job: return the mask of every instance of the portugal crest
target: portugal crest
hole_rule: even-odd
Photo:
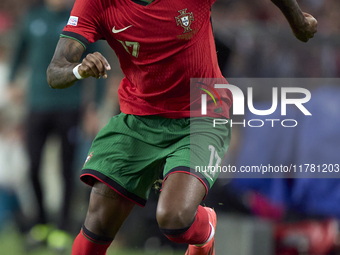
[[[177,25],[177,26],[181,25],[184,29],[184,32],[182,33],[186,33],[192,31],[191,27],[190,29],[191,21],[194,21],[193,13],[192,12],[188,13],[186,12],[188,8],[177,11],[181,14],[179,16],[175,17]]]
[[[94,151],[92,151],[87,157],[83,166],[84,168],[86,164],[91,158],[92,158],[93,154]]]

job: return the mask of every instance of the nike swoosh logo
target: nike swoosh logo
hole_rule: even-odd
[[[133,26],[131,25],[129,26],[128,26],[124,28],[116,30],[114,25],[113,29],[112,27],[112,32],[115,33],[119,33]]]

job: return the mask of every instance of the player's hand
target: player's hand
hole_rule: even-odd
[[[81,64],[78,69],[78,73],[79,73],[81,77],[86,78],[91,76],[94,77],[98,79],[102,76],[105,80],[107,78],[107,74],[106,72],[107,70],[111,70],[111,68],[108,62],[105,57],[103,57],[101,53],[97,52],[88,54],[84,59],[83,59]]]
[[[314,37],[314,35],[317,31],[317,20],[311,15],[307,13],[303,13],[304,17],[304,21],[300,25],[295,28],[292,27],[293,32],[297,39],[298,39],[303,42],[307,42],[309,39]]]

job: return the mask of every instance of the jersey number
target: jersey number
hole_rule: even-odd
[[[138,57],[140,44],[137,42],[124,41],[118,40],[123,46],[128,53],[137,58]],[[132,52],[130,52],[130,50],[132,47]]]
[[[210,167],[214,167],[214,170],[216,171],[210,171],[210,174],[214,177],[217,171],[218,167],[221,163],[221,161],[222,161],[217,152],[214,146],[213,145],[209,145],[209,148],[208,146],[210,153],[210,158],[208,166]],[[215,160],[215,165],[214,163]]]

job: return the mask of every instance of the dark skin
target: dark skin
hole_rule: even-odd
[[[51,88],[64,89],[69,87],[75,84],[78,79],[74,76],[73,72],[73,68],[78,65],[82,55],[85,49],[80,43],[72,39],[64,38],[60,38],[55,52],[51,62],[47,70],[47,80]],[[106,78],[108,77],[106,71],[111,69],[109,64],[105,57],[104,57],[98,52],[87,54],[87,56],[82,60],[82,65],[79,67],[78,72],[82,77],[87,78],[91,76],[97,78],[97,79],[101,77]]]
[[[56,50],[52,60],[47,70],[47,80],[51,88],[62,89],[67,88],[73,85],[77,80],[72,71],[74,67],[78,64],[85,49],[80,43],[74,40],[66,38],[61,38],[56,48]],[[307,13],[303,13],[295,0],[271,0],[281,11],[286,18],[296,38],[303,42],[307,42],[309,39],[314,37],[314,35],[317,31],[317,22],[314,17]],[[78,70],[80,75],[84,78],[90,77],[101,78],[99,77],[107,78],[107,74],[106,71],[112,69],[105,57],[98,52],[95,53],[87,55],[82,61],[81,65]]]
[[[87,229],[94,233],[98,235],[103,236],[114,238],[119,229],[133,208],[135,204],[129,200],[126,199],[107,186],[107,185],[100,182],[96,182],[93,187],[91,192],[89,206],[87,214],[85,220],[84,224]]]
[[[185,173],[174,173],[169,176],[165,182],[159,198],[156,215],[157,221],[160,227],[171,229],[183,228],[189,225],[194,219],[196,211],[204,196],[206,191],[202,183],[197,178]],[[92,189],[89,206],[84,225],[88,229],[92,232],[99,235],[114,238],[121,226],[132,210],[135,204],[117,193],[106,185],[100,182],[96,182]]]
[[[193,221],[196,211],[206,192],[204,185],[196,178],[190,175],[181,173],[174,173],[165,181],[163,189],[159,199],[156,216],[159,226],[163,228],[169,228],[173,229],[186,227]],[[96,182],[92,189],[87,215],[85,221],[85,227],[95,234],[111,237],[114,237],[125,220],[132,210],[134,203],[118,194],[103,183]],[[65,38],[60,38],[57,48],[51,63],[47,71],[48,81],[51,87],[61,89],[72,86],[77,80],[71,70],[78,64],[84,48],[80,43],[74,40]],[[109,62],[99,53],[88,54],[82,61],[82,65],[79,68],[79,74],[83,77],[87,77],[92,76],[98,78],[100,77],[107,78],[106,70],[110,70]],[[175,200],[171,198],[179,197]]]
[[[271,0],[281,11],[284,15],[289,23],[293,33],[296,37],[298,39],[303,42],[307,42],[309,39],[314,37],[314,35],[317,31],[317,20],[311,15],[307,13],[302,12],[299,6],[295,0]]]
[[[156,215],[157,221],[161,228],[171,229],[175,229],[187,227],[193,220],[198,207],[206,193],[204,185],[195,177],[188,174],[180,173],[175,173],[170,175],[164,183],[163,189],[159,198]],[[85,222],[85,227],[95,234],[110,237],[114,237],[134,206],[134,203],[120,195],[104,184],[100,182],[96,182],[92,189],[89,206]],[[50,87],[57,89],[65,89],[75,84],[77,80],[72,71],[74,67],[80,63],[81,57],[84,51],[84,47],[76,40],[65,38],[60,38],[55,53],[47,71],[47,79]],[[313,37],[317,29],[317,21],[310,15],[301,11],[296,0],[270,0],[282,11],[289,23],[295,36],[301,41],[306,42]],[[97,78],[107,78],[107,71],[111,69],[110,65],[104,56],[98,52],[86,56],[81,62],[78,71],[82,78],[86,78],[91,76]]]

